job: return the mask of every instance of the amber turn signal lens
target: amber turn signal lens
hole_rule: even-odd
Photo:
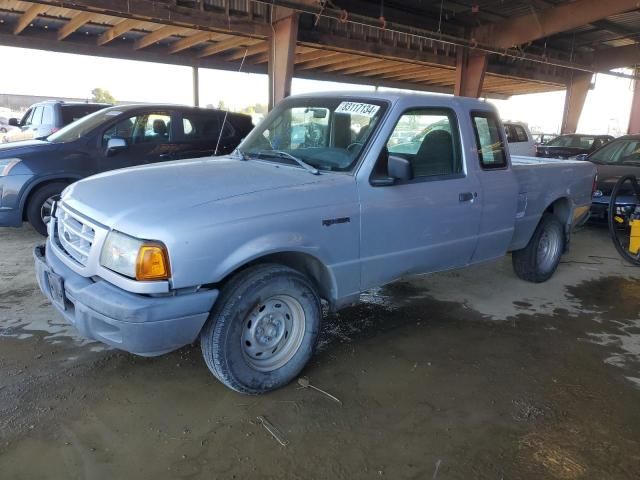
[[[136,266],[136,280],[167,280],[170,275],[168,256],[166,249],[163,245],[151,244],[145,244],[140,248],[137,259]]]

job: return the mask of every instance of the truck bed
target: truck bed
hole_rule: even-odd
[[[531,237],[540,219],[541,215],[556,198],[566,198],[562,207],[567,209],[566,214],[572,216],[572,223],[577,222],[588,213],[591,202],[591,189],[584,186],[592,184],[595,173],[595,166],[589,162],[585,161],[553,159],[522,156],[511,156],[512,166],[519,186],[518,203],[513,239],[510,247],[511,251],[524,248]]]

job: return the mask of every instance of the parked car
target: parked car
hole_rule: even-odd
[[[109,107],[109,104],[95,103],[68,102],[51,100],[38,103],[31,106],[20,120],[13,118],[9,118],[9,125],[18,128],[4,136],[4,142],[13,142],[34,139],[39,139],[44,138],[65,126],[95,111]]]
[[[536,147],[542,145],[546,144],[559,136],[559,134],[541,133],[537,133],[539,134],[534,134],[534,139],[535,145]]]
[[[160,355],[199,339],[206,364],[219,380],[236,391],[255,394],[281,387],[296,377],[312,355],[321,327],[321,297],[332,310],[355,303],[361,292],[408,276],[449,269],[494,259],[511,251],[515,273],[526,281],[541,282],[551,277],[567,247],[572,227],[581,222],[589,212],[595,167],[588,162],[511,158],[504,142],[504,129],[493,106],[475,99],[383,92],[343,94],[330,93],[290,97],[279,104],[230,156],[222,159],[205,158],[126,169],[81,180],[66,188],[52,213],[47,243],[34,251],[39,286],[60,312],[87,337],[139,355]],[[426,134],[417,153],[389,155],[389,142],[397,128],[407,123],[449,122],[449,127]],[[291,117],[324,124],[328,132],[320,144],[308,149],[292,138]],[[351,125],[359,123],[363,138],[354,144]]]
[[[522,122],[505,122],[504,125],[505,130],[510,153],[513,155],[528,156],[535,156],[536,151],[534,139],[526,123]]]
[[[620,177],[631,174],[640,178],[640,135],[627,135],[614,140],[590,155],[583,158],[596,165],[598,178],[597,186],[594,192],[591,210],[591,218],[596,221],[607,221],[608,215],[610,196],[614,186]],[[633,211],[636,204],[635,196],[630,191],[624,192],[617,198],[618,213],[623,213],[623,210]]]
[[[46,234],[45,222],[50,215],[52,200],[70,183],[93,174],[120,168],[163,161],[230,153],[253,127],[250,116],[216,110],[166,105],[129,105],[106,108],[85,117],[42,140],[36,140],[0,145],[0,190],[2,197],[0,205],[0,226],[20,226],[25,219],[40,233]],[[225,118],[224,127],[221,134],[221,127]]]
[[[0,134],[5,134],[11,131],[13,131],[17,130],[17,127],[15,127],[9,124],[9,118],[0,116]]]
[[[536,156],[547,158],[557,158],[566,159],[575,157],[582,154],[590,154],[614,139],[614,137],[609,135],[593,135],[571,134],[561,135],[543,145],[536,147]]]

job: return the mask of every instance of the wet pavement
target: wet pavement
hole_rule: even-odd
[[[300,479],[637,479],[640,474],[640,270],[620,262],[603,229],[589,227],[578,232],[555,277],[543,285],[520,282],[512,273],[509,259],[393,285],[362,295],[363,303],[327,318],[317,354],[303,373],[314,384],[342,400],[342,405],[315,391],[295,384],[261,397],[242,396],[226,389],[209,374],[195,345],[159,358],[140,358],[81,340],[61,319],[36,288],[30,249],[41,240],[32,230],[0,230],[0,479],[111,479],[115,478]],[[279,430],[283,447],[256,418],[261,415]]]

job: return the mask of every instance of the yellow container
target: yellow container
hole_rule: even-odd
[[[640,250],[640,219],[635,219],[630,221],[631,231],[630,236],[629,251],[633,254],[637,254]]]

